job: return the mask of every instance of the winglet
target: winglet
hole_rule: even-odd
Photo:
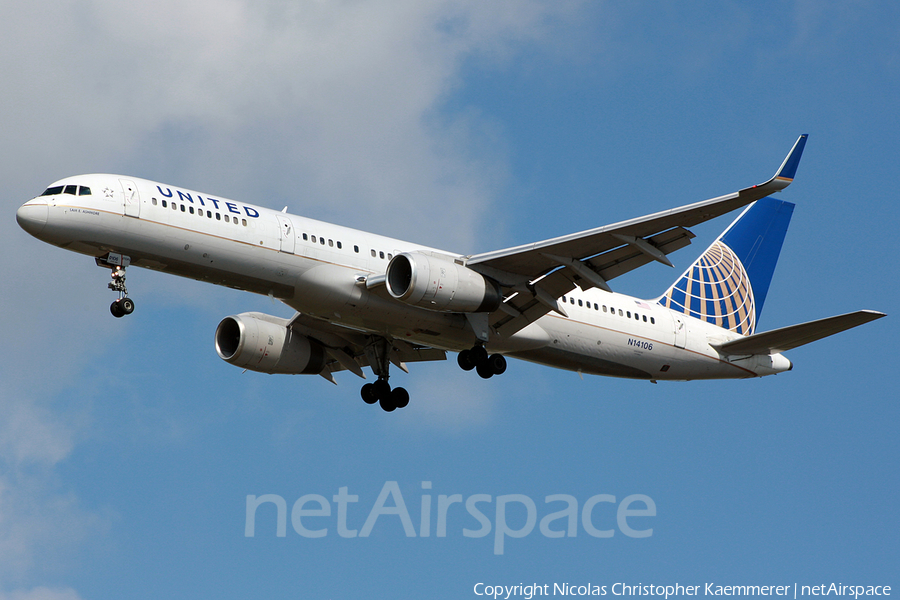
[[[767,194],[779,191],[789,186],[794,178],[809,134],[801,134],[774,176],[765,183],[754,186],[754,188],[763,188]]]
[[[793,180],[803,152],[809,134],[802,134],[798,139],[776,174],[775,178],[789,181]]]

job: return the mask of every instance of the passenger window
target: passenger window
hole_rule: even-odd
[[[583,306],[583,302],[580,298],[578,301],[578,306]]]
[[[627,318],[631,319],[631,315],[630,311],[627,311],[626,314],[627,314]]]
[[[171,205],[173,210],[176,210],[177,212],[177,205],[173,202]]]
[[[211,211],[207,210],[206,213],[206,214],[208,218],[212,218],[212,214]]]
[[[315,235],[312,235],[311,237],[311,241],[312,243],[316,243],[317,241],[317,239]]]
[[[89,187],[83,186],[82,185],[79,189],[79,196],[86,196],[91,195],[91,191]]]
[[[329,247],[333,247],[334,245],[333,240],[329,239],[328,242]]]
[[[656,318],[652,317],[650,319],[651,324],[655,324],[655,319]]]
[[[302,235],[302,239],[305,241],[308,241],[308,235],[307,233],[303,233]]]
[[[186,212],[186,210],[185,205],[181,204],[180,206],[181,210],[181,212]]]
[[[377,257],[376,251],[373,249],[371,249],[371,255],[373,258]]]
[[[337,247],[338,249],[342,249],[342,244],[339,240],[337,243]]]
[[[189,210],[190,214],[194,214],[194,207],[190,206],[192,207],[189,207]]]
[[[623,316],[623,312],[622,309],[619,309],[618,312],[618,314],[620,317]]]
[[[382,259],[384,259],[385,255],[384,257],[384,252],[382,251],[379,252],[379,257]]]
[[[243,226],[247,226],[248,224],[246,219],[242,219],[242,224]]]
[[[77,195],[77,186],[75,185],[66,185],[65,188],[64,193],[66,194]]]
[[[354,245],[354,251],[355,253],[359,253],[359,249],[358,245]]]
[[[153,206],[157,206],[158,202],[156,198],[152,198],[151,201]]]
[[[602,309],[605,314],[607,311],[607,306],[605,305],[603,305]]]
[[[392,259],[392,254],[388,253],[387,257],[389,261],[390,260]]]
[[[216,213],[216,220],[221,220],[221,215],[220,213]]]
[[[320,237],[319,239],[320,245],[325,245],[325,238]]]
[[[228,214],[225,214],[224,216],[224,220],[226,223],[230,223],[230,218]]]
[[[645,324],[648,320],[646,315],[643,315],[643,322],[645,322]]]

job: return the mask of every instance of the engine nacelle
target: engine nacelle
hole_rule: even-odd
[[[316,342],[288,328],[286,320],[260,313],[244,313],[227,317],[220,322],[215,333],[216,351],[223,360],[239,367],[270,374],[317,374],[324,368],[327,358],[324,348]]]
[[[477,272],[455,262],[449,257],[445,258],[417,252],[399,254],[393,257],[386,270],[386,287],[392,297],[408,304],[436,311],[473,313],[478,312],[490,312],[498,308],[502,299],[498,285]]]

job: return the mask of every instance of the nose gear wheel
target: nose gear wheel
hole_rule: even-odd
[[[125,281],[126,277],[125,266],[117,265],[112,266],[102,261],[102,259],[97,259],[98,264],[102,266],[111,266],[111,275],[112,281],[108,284],[108,288],[117,293],[118,297],[110,306],[110,312],[114,317],[119,318],[132,313],[135,308],[135,304],[133,300],[129,298]],[[126,256],[121,258],[127,259]]]

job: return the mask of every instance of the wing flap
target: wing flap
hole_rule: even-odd
[[[508,310],[495,311],[491,316],[490,324],[500,335],[505,336],[511,335],[553,310],[566,317],[564,308],[555,303],[557,299],[575,289],[576,285],[570,275],[569,269],[560,269],[519,291],[504,302]]]
[[[886,316],[884,313],[866,310],[854,312],[768,331],[740,338],[721,344],[714,344],[713,347],[723,354],[736,355],[772,354],[786,351],[821,339]]]

